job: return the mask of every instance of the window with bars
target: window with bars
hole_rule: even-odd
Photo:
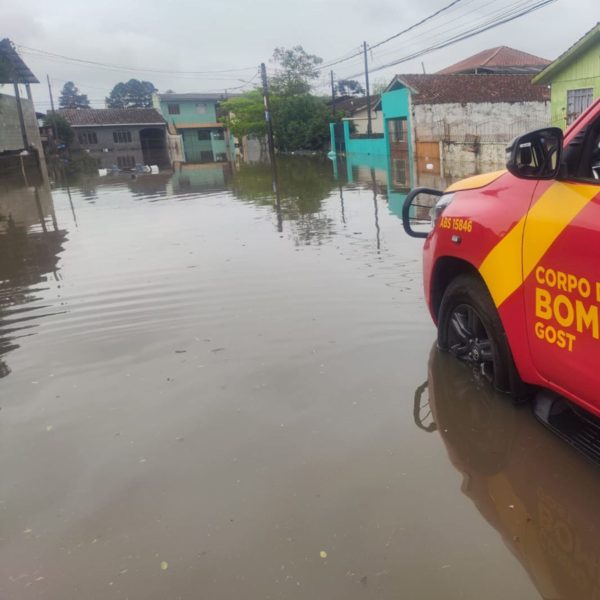
[[[583,89],[567,90],[567,125],[569,125],[575,121],[578,116],[582,114],[587,107],[590,106],[593,100],[593,88],[581,88]]]
[[[81,145],[93,145],[98,143],[97,136],[95,132],[83,132],[78,134],[78,140]]]
[[[179,115],[180,113],[180,105],[175,103],[169,103],[168,106],[168,114]]]
[[[132,143],[132,139],[131,132],[126,130],[124,131],[114,131],[113,134],[113,139],[115,143]]]

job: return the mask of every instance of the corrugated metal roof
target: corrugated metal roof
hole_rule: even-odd
[[[485,50],[443,69],[437,72],[441,74],[473,73],[477,70],[490,71],[496,72],[503,71],[516,71],[539,72],[552,61],[506,46],[500,46]]]
[[[150,108],[132,108],[128,109],[60,109],[58,112],[73,126],[131,125],[138,124],[166,124],[164,118],[156,109]]]
[[[7,38],[0,41],[0,84],[13,83],[39,83],[38,79],[34,75],[17,53],[11,41]]]
[[[400,84],[412,90],[411,100],[413,104],[472,103],[482,103],[487,102],[494,103],[505,102],[546,101],[550,99],[550,94],[547,87],[532,85],[530,75],[492,74],[400,74],[395,77],[386,90],[396,89]]]

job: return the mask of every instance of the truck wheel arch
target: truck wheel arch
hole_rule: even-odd
[[[431,302],[430,304],[434,318],[437,323],[441,302],[445,292],[450,282],[460,275],[465,274],[470,274],[477,277],[483,281],[483,279],[476,268],[470,262],[456,257],[448,256],[444,256],[437,259],[432,273],[430,294]]]

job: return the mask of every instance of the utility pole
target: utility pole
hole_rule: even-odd
[[[55,113],[53,97],[50,79],[47,73],[47,81],[49,93],[51,109],[53,117]],[[53,148],[56,152],[56,147],[58,140],[57,128],[56,123],[54,118],[52,119],[53,141]]]
[[[372,122],[371,113],[370,98],[369,79],[368,66],[367,45],[366,40],[363,44],[364,57],[365,71],[365,81],[367,104],[367,135],[370,136],[372,135]]]
[[[20,125],[23,143],[23,147],[26,151],[29,146],[23,113],[20,96],[19,85],[17,82],[14,82],[14,91],[16,100],[18,117]]]
[[[267,128],[267,132],[269,152],[270,159],[274,174],[275,174],[275,155],[273,134],[272,119],[270,108],[269,94],[266,67],[264,63],[261,63],[261,74],[263,95],[265,114],[265,119]],[[274,186],[276,181],[274,177]]]
[[[276,165],[272,121],[272,117],[270,109],[268,82],[265,63],[260,63],[261,75],[266,124],[270,159],[272,172],[272,186],[276,201],[276,207],[278,222],[278,232],[283,231],[283,221],[281,209],[281,201],[278,186],[277,170]]]
[[[335,106],[336,98],[334,82],[334,73],[332,69],[330,72],[331,84],[332,106],[332,115],[335,119]]]

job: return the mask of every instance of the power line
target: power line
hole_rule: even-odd
[[[491,22],[489,21],[439,43],[425,48],[380,66],[370,69],[370,72],[376,72],[419,57],[429,53],[449,46],[456,43],[470,38],[535,11],[549,4],[556,2],[558,0],[543,0],[526,9],[520,9],[509,14],[504,18]],[[350,77],[360,77],[365,71],[351,75]]]
[[[451,2],[440,9],[403,30],[373,45],[368,46],[371,50],[391,41],[433,19],[442,13],[452,8],[463,0],[453,0]],[[362,49],[357,52],[347,57],[326,63],[319,68],[319,70],[327,68],[347,61],[358,56],[362,56],[363,51]]]
[[[141,72],[172,75],[197,75],[220,74],[254,70],[257,67],[250,67],[201,71],[181,71],[141,68],[131,66],[117,65],[73,57],[68,56],[26,46],[19,44],[15,44],[19,52],[41,55],[48,58],[77,63],[90,65],[107,69],[124,71]]]

